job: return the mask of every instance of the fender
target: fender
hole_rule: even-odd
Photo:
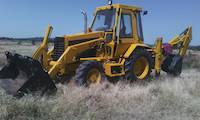
[[[131,45],[126,52],[123,57],[124,58],[129,58],[129,57],[133,52],[135,49],[139,47],[145,48],[149,49],[147,48],[151,49],[148,45],[142,44],[131,44]]]

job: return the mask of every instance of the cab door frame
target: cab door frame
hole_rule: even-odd
[[[114,55],[115,53],[115,57],[119,57],[123,55],[130,46],[132,44],[137,43],[138,39],[137,34],[137,28],[136,17],[133,11],[132,10],[124,9],[120,9],[120,13],[118,22],[117,27],[116,34],[117,38],[117,42],[116,49]],[[120,33],[121,29],[122,19],[122,15],[130,15],[131,17],[131,21],[130,19],[131,24],[132,36],[130,37],[121,37]]]

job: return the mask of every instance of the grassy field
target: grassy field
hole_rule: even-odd
[[[163,74],[159,79],[155,79],[145,84],[127,84],[122,81],[116,84],[105,83],[97,88],[80,88],[73,85],[65,85],[57,84],[58,92],[55,96],[49,97],[27,96],[21,99],[16,99],[5,94],[3,90],[0,90],[0,120],[69,120],[80,120],[78,119],[87,120],[121,120],[125,119],[132,120],[196,120],[200,119],[200,71],[199,52],[191,52],[184,61],[184,69],[182,74],[179,78],[174,78]],[[5,57],[3,54],[4,51],[9,50],[26,55],[31,55],[33,51],[38,45],[34,46],[28,43],[21,46],[11,43],[6,42],[4,43],[0,43],[0,57],[1,65],[5,64]]]

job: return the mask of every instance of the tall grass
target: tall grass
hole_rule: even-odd
[[[194,68],[200,70],[200,54],[199,53],[197,54],[198,53],[195,54],[191,52],[187,52],[189,53],[184,57],[183,62],[183,68],[187,68],[185,69],[190,68],[188,69]]]
[[[4,91],[0,89],[0,120],[72,120],[70,119],[77,120],[81,119],[84,120],[121,120],[125,119],[140,120],[196,120],[200,119],[200,74],[199,70],[200,66],[199,57],[198,55],[189,54],[184,60],[184,70],[181,77],[175,78],[166,75],[162,75],[159,79],[155,79],[147,84],[139,84],[135,83],[131,84],[128,84],[122,81],[116,84],[106,83],[96,88],[83,88],[77,87],[73,85],[57,85],[58,91],[55,96],[48,97],[30,96],[26,96],[21,99],[17,99],[10,96],[6,95]],[[5,64],[6,60],[3,54],[4,51],[12,49],[19,53],[26,55],[31,55],[36,46],[28,46],[20,47],[16,45],[11,47],[8,45],[3,45],[0,49],[0,66]]]
[[[79,88],[75,86],[71,85],[58,85],[59,90],[56,96],[48,97],[50,98],[45,97],[41,98],[36,96],[27,96],[19,100],[6,95],[1,91],[0,94],[0,120],[53,120],[76,119],[103,120],[107,119],[112,120],[133,119],[138,120],[197,120],[200,118],[200,75],[198,71],[194,70],[185,70],[180,78],[172,78],[168,76],[164,76],[158,79],[143,85],[135,84],[127,84],[123,82],[118,83],[115,85],[106,83],[97,88]]]

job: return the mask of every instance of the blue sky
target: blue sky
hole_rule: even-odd
[[[93,12],[97,6],[107,5],[107,0],[0,0],[0,36],[16,37],[20,38],[24,37],[28,37],[43,36],[45,30],[49,23],[54,27],[53,36],[62,36],[62,35],[75,33],[83,31],[83,17],[81,14],[81,9],[86,10],[88,14],[89,24],[90,25],[93,16]],[[200,45],[200,0],[120,0],[120,4],[121,3],[131,5],[135,5],[140,6],[149,11],[148,15],[143,17],[143,28],[145,40],[146,43],[154,43],[155,39],[159,36],[163,36],[165,42],[169,41],[172,37],[181,32],[189,25],[193,25],[193,38],[192,45]],[[114,3],[118,2],[119,0],[114,0]]]

